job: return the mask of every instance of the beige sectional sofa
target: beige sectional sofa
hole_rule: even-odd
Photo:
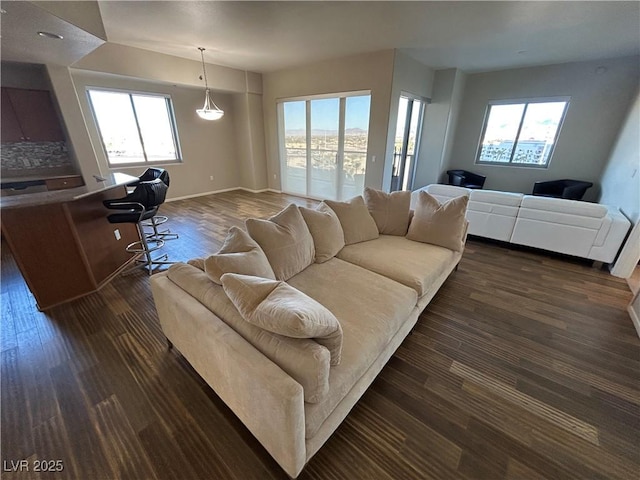
[[[342,332],[341,361],[335,365],[327,348],[313,338],[293,338],[268,331],[246,321],[227,293],[229,273],[221,277],[222,286],[215,282],[226,267],[212,275],[209,261],[195,260],[187,264],[175,264],[168,271],[152,276],[151,284],[161,326],[167,338],[234,412],[286,472],[294,478],[337,428],[414,326],[420,314],[459,263],[465,236],[461,237],[460,251],[409,239],[403,235],[409,227],[409,193],[404,191],[401,201],[407,205],[399,213],[386,210],[387,220],[371,213],[378,229],[374,232],[359,224],[355,229],[343,224],[353,218],[343,211],[338,218],[345,229],[340,232],[309,223],[309,232],[314,232],[315,260],[287,279],[285,283],[327,308],[339,322]],[[270,239],[262,237],[262,245],[273,263],[283,251],[302,252],[306,249],[286,245],[287,239],[268,244]],[[285,216],[293,217],[298,207],[290,206],[271,220],[276,223]],[[253,220],[247,220],[248,230],[259,238]],[[326,242],[335,246],[336,255],[326,255]],[[372,239],[352,238],[367,230]],[[217,266],[230,258],[219,253]],[[403,217],[399,227],[391,225],[398,216]],[[321,207],[335,217],[335,212],[323,203]],[[288,222],[281,222],[285,227],[277,226],[286,234]],[[273,265],[277,283],[279,267]],[[294,237],[307,235],[298,230]],[[232,234],[246,235],[236,229]],[[333,204],[337,213],[341,205]]]

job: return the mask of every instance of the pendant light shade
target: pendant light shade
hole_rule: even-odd
[[[219,108],[210,98],[210,91],[208,87],[208,83],[206,74],[206,70],[203,53],[205,49],[199,46],[199,48],[201,55],[205,85],[205,99],[204,104],[202,109],[197,109],[196,112],[201,119],[210,120],[218,120],[224,115],[224,111]]]

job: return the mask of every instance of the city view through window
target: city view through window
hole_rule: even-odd
[[[304,100],[283,102],[278,114],[283,115],[281,123],[285,132],[281,132],[282,154],[282,187],[285,192],[325,199],[346,199],[363,193],[366,167],[370,104],[370,95],[353,96]]]
[[[163,95],[151,95],[93,89],[89,89],[90,101],[109,163],[113,165],[163,161],[174,161],[179,159],[170,98]]]
[[[478,156],[477,163],[516,164],[521,165],[546,167],[549,163],[569,101],[558,101],[556,102],[516,103],[489,106]]]

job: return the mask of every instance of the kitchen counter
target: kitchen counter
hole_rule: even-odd
[[[103,204],[103,200],[120,198],[126,195],[126,185],[135,181],[139,178],[120,173],[112,173],[100,182],[96,181],[84,186],[62,190],[0,197],[2,232],[12,252],[18,266],[37,302],[39,309],[44,310],[93,292],[100,288],[118,273],[132,258],[125,250],[127,244],[141,240],[135,224],[110,224],[106,217],[111,213]]]
[[[0,197],[0,209],[19,208],[30,206],[34,206],[45,205],[55,203],[67,202],[83,198],[90,195],[129,184],[138,180],[138,178],[127,174],[116,172],[103,177],[104,181],[91,182],[87,185],[63,190],[49,191],[3,197]],[[6,179],[3,178],[3,184]]]
[[[42,168],[36,168],[25,170],[3,170],[1,174],[0,183],[4,185],[8,183],[17,183],[25,181],[42,180],[61,178],[64,177],[80,175],[76,168],[70,166],[66,167]]]

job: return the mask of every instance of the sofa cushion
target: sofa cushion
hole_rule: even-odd
[[[298,273],[314,262],[315,251],[313,238],[296,204],[291,204],[280,212],[267,220],[249,218],[245,223],[250,235],[262,248],[274,272],[276,280],[286,280]]]
[[[418,201],[419,191],[425,191],[435,197],[439,202],[443,203],[451,199],[462,196],[469,196],[472,190],[464,187],[450,185],[436,184],[431,184],[412,192],[411,197],[411,208],[415,209]]]
[[[335,212],[339,219],[344,232],[344,236],[345,244],[348,245],[373,239],[378,237],[378,228],[365,203],[363,197],[359,196],[345,202],[341,202],[325,200],[326,204]]]
[[[466,226],[465,214],[469,196],[463,196],[452,199],[443,204],[425,191],[420,191],[418,195],[418,202],[416,206],[415,213],[408,230],[407,239],[437,245],[459,252],[463,251]]]
[[[524,196],[522,193],[505,192],[489,190],[474,190],[476,189],[470,191],[469,202],[478,202],[496,205],[502,205],[512,207],[519,207]]]
[[[297,339],[271,333],[246,321],[233,304],[220,285],[213,283],[206,274],[195,267],[182,263],[176,263],[167,270],[167,277],[200,302],[268,358],[279,366],[303,387],[305,402],[318,402],[327,397],[329,386],[330,352],[325,347],[310,339]]]
[[[539,210],[586,217],[601,218],[605,217],[608,211],[607,206],[599,204],[580,201],[538,196],[525,195],[522,200],[521,204],[521,208],[526,208],[534,210]]]
[[[411,196],[411,192],[407,191],[400,191],[389,193],[367,187],[365,187],[364,196],[367,207],[376,224],[380,234],[397,235],[402,236],[406,235],[409,223],[409,216]]]
[[[299,207],[301,213],[306,223],[313,238],[315,249],[315,261],[319,264],[332,258],[345,246],[343,229],[335,212],[325,203],[321,202],[315,210],[310,209],[303,207]]]
[[[313,405],[305,404],[306,418],[306,438],[312,437],[330,413],[365,373],[391,339],[406,321],[416,306],[417,296],[414,290],[375,273],[336,258],[321,264],[314,264],[290,279],[288,283],[324,305],[336,316],[343,329],[342,363],[331,368],[329,383],[329,395],[321,402]]]
[[[212,281],[221,285],[220,277],[225,273],[236,273],[254,275],[268,278],[275,279],[275,274],[265,254],[258,244],[251,238],[247,232],[234,226],[229,229],[228,234],[220,250],[215,254],[209,256],[204,262],[204,270]]]
[[[329,310],[319,303],[293,287],[283,282],[251,276],[232,274],[226,274],[221,277],[224,290],[245,320],[259,327],[274,333],[294,338],[313,338],[320,344],[326,346],[330,353],[332,366],[339,364],[342,346],[342,329],[337,319]]]
[[[404,237],[381,235],[378,239],[353,245],[347,246],[338,254],[338,258],[377,273],[413,289],[420,298],[430,289],[432,282],[442,274],[460,254],[444,247],[412,241]]]

